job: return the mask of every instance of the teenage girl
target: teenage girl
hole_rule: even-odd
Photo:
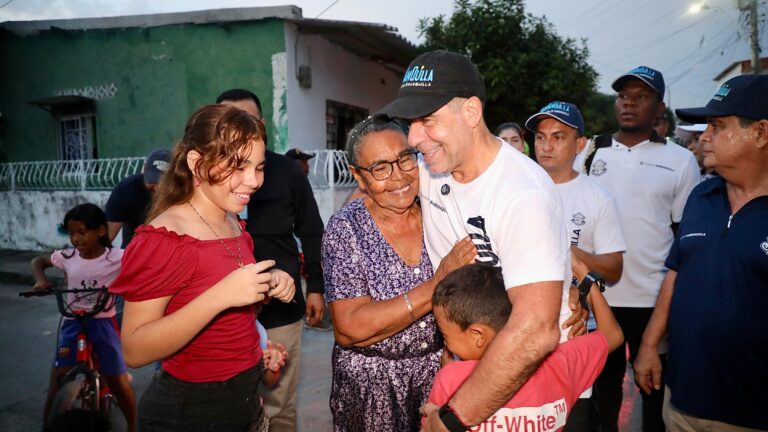
[[[104,212],[94,204],[87,203],[76,206],[66,213],[62,224],[69,234],[72,249],[54,251],[51,255],[38,256],[31,261],[35,282],[33,289],[46,289],[52,285],[44,273],[45,268],[54,266],[65,271],[68,289],[109,287],[119,273],[123,249],[113,249],[107,235],[107,221]],[[129,431],[134,431],[136,412],[134,394],[129,381],[126,365],[122,356],[114,308],[109,308],[86,321],[88,336],[99,359],[99,367],[127,422]],[[61,326],[60,335],[51,373],[50,383],[44,410],[44,423],[48,424],[51,405],[59,387],[59,381],[76,363],[76,340],[79,329],[77,321],[71,318],[65,318]],[[67,301],[78,309],[92,309],[99,293],[88,295],[69,293]]]
[[[162,369],[143,394],[138,408],[138,427],[140,431],[225,431],[266,430],[268,424],[256,389],[263,373],[262,351],[254,321],[254,305],[269,297],[286,303],[294,298],[295,289],[292,278],[282,270],[269,270],[275,263],[271,260],[256,263],[252,254],[253,242],[236,215],[245,208],[251,196],[262,184],[265,159],[265,130],[261,121],[235,107],[208,105],[197,110],[187,122],[183,138],[173,149],[169,169],[162,176],[146,225],[139,227],[125,253],[121,274],[109,290],[125,298],[122,338],[125,359],[130,366],[137,367],[162,359]]]

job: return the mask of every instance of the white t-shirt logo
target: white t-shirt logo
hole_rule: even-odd
[[[572,216],[571,221],[574,224],[578,226],[582,226],[586,223],[586,219],[584,215],[582,213],[578,212]]]
[[[768,237],[767,237],[765,242],[762,242],[760,245],[761,249],[768,255]]]
[[[485,227],[485,220],[481,215],[467,219],[467,223],[469,226],[469,235],[473,242],[476,246],[478,253],[477,261],[494,266],[499,266],[499,259],[497,254],[493,251],[490,238],[487,234]],[[474,227],[474,232],[472,232]]]
[[[604,160],[600,159],[598,159],[592,164],[591,171],[590,170],[591,175],[600,176],[606,172],[607,172],[607,164]]]

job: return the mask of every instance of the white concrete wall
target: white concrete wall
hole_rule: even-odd
[[[59,233],[57,229],[67,211],[80,203],[90,202],[104,208],[111,191],[16,191],[12,192],[2,191],[0,197],[0,249],[46,251],[69,246],[68,236]],[[327,224],[329,218],[341,206],[354,188],[337,188],[314,189],[314,193],[323,223]],[[112,244],[118,246],[122,243],[121,233]]]
[[[90,202],[103,208],[109,196],[110,191],[5,191],[0,193],[0,248],[4,249],[25,250],[51,250],[55,248],[67,247],[69,243],[69,237],[58,233],[58,227],[68,210],[79,204]],[[121,237],[119,233],[113,244],[119,246],[121,242]]]
[[[294,24],[286,23],[286,61],[288,129],[288,147],[309,150],[326,148],[326,100],[332,100],[368,109],[372,114],[396,97],[402,77],[385,68],[380,64],[365,60],[351,53],[319,36],[309,35],[298,35],[300,41],[296,44],[297,32]],[[296,77],[296,62],[300,65],[309,65],[311,69],[312,85],[310,89],[301,88]]]

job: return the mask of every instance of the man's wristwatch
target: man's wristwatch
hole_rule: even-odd
[[[579,285],[578,289],[581,295],[586,296],[588,295],[592,285],[596,283],[601,292],[605,292],[605,281],[598,273],[590,271],[585,276]]]
[[[438,415],[441,421],[449,432],[464,432],[468,429],[461,421],[456,414],[453,409],[448,402],[439,408]]]

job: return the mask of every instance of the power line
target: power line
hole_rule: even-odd
[[[341,0],[335,0],[318,14],[315,18],[316,19],[320,17],[322,15],[332,7],[340,1]]]
[[[1,9],[13,2],[15,0],[8,0],[7,2],[0,6],[0,10]]]

